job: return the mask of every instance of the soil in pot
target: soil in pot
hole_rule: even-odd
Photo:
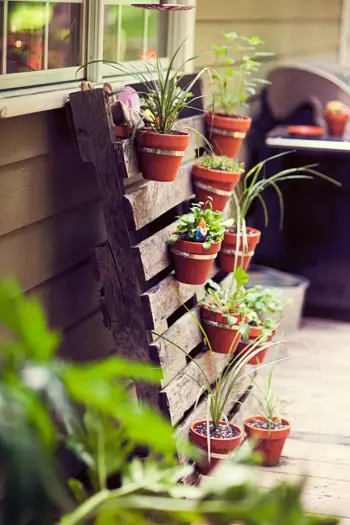
[[[176,278],[179,282],[194,285],[200,285],[205,283],[219,251],[221,246],[221,241],[212,244],[210,248],[206,250],[203,247],[203,243],[186,241],[186,240],[179,239],[176,243],[172,244],[170,250],[171,250],[174,262]]]
[[[213,148],[214,153],[217,155],[222,155],[234,158],[237,154],[244,138],[251,125],[251,118],[246,116],[231,116],[219,113],[206,113],[206,121],[208,136]]]
[[[194,164],[192,173],[193,177],[193,184],[197,202],[206,202],[210,196],[212,199],[212,208],[216,211],[223,211],[229,199],[241,176],[241,172],[228,172],[215,170]]]
[[[240,341],[241,341],[242,335],[239,331],[239,326],[241,319],[241,315],[232,315],[237,319],[237,323],[232,326],[228,323],[226,318],[219,312],[216,312],[205,306],[202,306],[201,315],[202,313],[202,321],[213,352],[217,353],[234,355]]]
[[[253,441],[253,446],[255,451],[259,452],[262,458],[262,465],[267,466],[274,466],[279,464],[280,458],[285,442],[289,435],[291,429],[289,421],[285,419],[279,419],[275,418],[273,428],[269,425],[268,421],[263,416],[254,416],[245,420],[244,425],[247,436]]]
[[[248,362],[248,364],[255,365],[261,364],[264,360],[269,347],[265,347],[266,343],[272,340],[273,334],[265,341],[263,341],[262,345],[257,346],[252,349],[252,344],[257,338],[261,336],[262,327],[252,326],[250,332],[248,341],[240,340],[237,350],[237,354],[240,356],[243,356],[245,352],[255,352],[261,348],[262,348],[260,352],[256,353]]]
[[[237,233],[232,229],[228,229],[225,233],[219,257],[219,265],[221,269],[228,273],[233,272],[235,265],[235,258],[237,258],[237,262],[236,267],[241,266],[245,272],[247,270],[254,254],[256,247],[260,241],[261,233],[260,231],[253,228],[246,228],[247,233],[246,238],[247,244],[243,250],[243,234],[241,233],[237,247]]]
[[[162,134],[149,130],[138,130],[136,134],[138,146],[138,152],[140,168],[144,178],[155,181],[162,182],[170,182],[174,181],[178,172],[180,165],[190,141],[190,137],[188,133],[179,132],[172,134]]]
[[[207,420],[200,420],[192,423],[189,436],[191,441],[198,447],[201,453],[202,460],[197,463],[197,468],[201,474],[209,474],[221,459],[225,459],[240,445],[242,437],[242,432],[240,428],[230,423],[229,428],[224,420],[220,422],[215,430],[212,421],[209,421],[210,429],[210,458],[208,458]]]
[[[330,135],[339,137],[343,137],[349,119],[349,115],[347,113],[337,114],[331,112],[325,111],[325,118],[327,123],[328,129]]]

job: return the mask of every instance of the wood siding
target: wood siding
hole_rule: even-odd
[[[14,276],[28,295],[37,296],[45,307],[51,325],[63,331],[64,336],[61,351],[65,357],[82,360],[95,358],[105,355],[113,350],[113,339],[104,327],[99,309],[99,289],[93,278],[89,260],[90,250],[107,239],[98,195],[95,172],[91,164],[82,164],[75,140],[68,127],[65,109],[0,120],[0,278]]]
[[[212,0],[198,0],[197,5],[196,40],[196,53],[201,55],[210,49],[211,44],[223,42],[222,32],[233,31],[246,36],[258,36],[266,42],[265,50],[274,52],[276,56],[268,59],[263,69],[264,73],[279,61],[300,60],[310,58],[324,58],[336,60],[338,56],[342,0],[336,0],[246,0],[242,2],[237,2],[230,0],[219,0],[214,3]],[[210,52],[197,61],[198,66],[213,64],[213,56]]]

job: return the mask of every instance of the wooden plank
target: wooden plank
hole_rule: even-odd
[[[80,265],[74,267],[30,290],[27,294],[38,298],[43,306],[45,310],[50,325],[56,329],[65,330],[82,318],[88,315],[91,311],[96,310],[99,306],[99,291],[93,278],[91,267],[89,261],[85,261]]]
[[[163,374],[162,387],[166,386],[179,372],[187,366],[187,358],[186,354],[164,339],[158,337],[150,346],[150,352],[154,360],[162,367]],[[189,353],[202,342],[202,335],[199,327],[193,317],[199,318],[199,308],[197,307],[190,312],[188,312],[179,319],[167,330],[162,335],[182,348],[185,352]]]
[[[147,281],[168,267],[171,263],[170,253],[166,241],[171,233],[176,230],[177,220],[147,239],[133,247],[133,256],[135,264],[138,269],[138,273],[143,280]]]
[[[58,163],[56,157],[51,155],[43,155],[7,165],[0,168],[0,236],[14,230],[92,200],[98,196],[95,175],[91,165],[82,166],[70,159]]]
[[[151,181],[144,181],[136,188],[132,187],[128,189],[129,193],[124,196],[125,211],[129,229],[133,230],[137,230],[148,224],[179,204],[191,198],[193,194],[191,179],[192,165],[192,161],[181,166],[178,174],[174,182],[163,184]]]
[[[64,359],[71,361],[75,361],[84,362],[93,360],[102,359],[113,353],[115,348],[115,345],[112,333],[103,326],[101,313],[95,310],[90,316],[83,320],[67,332],[64,336],[62,344],[60,348],[59,355]]]
[[[150,330],[157,328],[160,324],[174,313],[182,304],[187,302],[190,298],[194,296],[201,286],[191,285],[186,285],[178,282],[173,275],[171,275],[160,282],[159,284],[152,288],[141,296],[146,327]]]
[[[269,471],[278,474],[306,475],[315,478],[323,478],[326,476],[328,480],[350,481],[350,472],[349,465],[340,463],[333,463],[320,460],[318,461],[314,460],[293,458],[283,455],[279,466],[275,467],[268,467]]]
[[[0,119],[0,134],[1,138],[0,145],[0,166],[10,164],[35,157],[41,155],[47,154],[50,149],[48,132],[47,117],[48,113],[42,113],[32,114],[14,118],[6,119]]]
[[[76,208],[13,232],[0,238],[0,277],[13,276],[18,280],[25,292],[59,273],[88,258],[90,249],[106,239],[105,227],[101,211],[100,203],[96,202],[85,204]]]

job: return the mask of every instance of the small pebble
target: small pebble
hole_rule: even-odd
[[[222,439],[226,439],[235,437],[239,435],[239,431],[235,428],[229,427],[223,423],[219,423],[215,430],[212,422],[209,426],[210,432],[210,437]],[[196,426],[196,431],[202,435],[207,436],[207,422],[203,422]]]

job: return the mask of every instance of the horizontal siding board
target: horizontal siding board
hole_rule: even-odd
[[[246,0],[243,2],[232,2],[232,0],[221,0],[215,3],[215,9],[213,9],[213,4],[212,0],[200,0],[197,4],[196,14],[198,20],[228,20],[233,25],[240,23],[240,21],[261,20],[270,20],[268,21],[297,19],[310,20],[315,19],[328,21],[336,18],[340,19],[342,4],[341,0],[303,0],[263,0]],[[230,29],[236,31],[236,26]]]
[[[99,307],[99,291],[93,277],[90,261],[87,260],[82,264],[72,268],[32,289],[28,291],[27,296],[36,297],[41,303],[45,310],[50,326],[56,329],[65,330],[86,316],[92,311]]]
[[[67,167],[62,161],[60,166],[53,155],[43,155],[0,167],[0,236],[38,221],[96,198],[98,194],[95,173],[90,165],[79,165],[75,162],[67,162]]]
[[[100,204],[98,201],[86,204],[13,232],[0,238],[0,278],[8,276],[14,276],[25,291],[36,286],[59,273],[88,258],[90,249],[105,241],[106,235]]]

